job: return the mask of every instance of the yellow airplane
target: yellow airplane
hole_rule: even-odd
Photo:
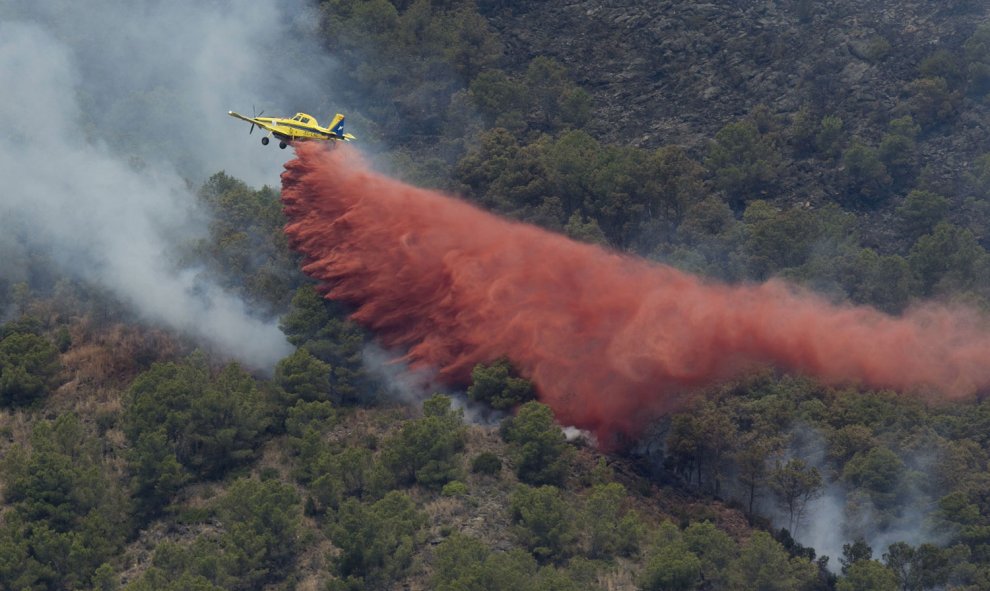
[[[229,115],[252,124],[249,133],[257,126],[269,132],[261,138],[261,143],[267,146],[269,142],[269,136],[273,136],[280,140],[279,147],[283,150],[290,142],[302,140],[342,141],[350,141],[356,139],[353,135],[344,132],[344,115],[337,113],[326,128],[319,126],[315,117],[304,113],[297,113],[293,118],[267,117],[261,117],[264,111],[253,117],[248,117],[232,111],[228,111]]]

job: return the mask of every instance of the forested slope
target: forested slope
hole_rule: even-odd
[[[232,169],[197,183],[199,204],[212,220],[202,237],[174,245],[175,267],[209,274],[263,316],[276,317],[294,352],[272,368],[247,368],[192,338],[158,328],[102,287],[61,273],[50,251],[25,249],[0,235],[0,483],[0,589],[982,589],[990,587],[989,405],[979,396],[947,404],[929,392],[900,393],[829,387],[772,369],[699,393],[685,411],[661,419],[645,436],[608,455],[558,425],[527,380],[502,358],[480,365],[452,398],[408,385],[343,307],[321,298],[286,245],[277,190],[247,187]],[[315,5],[319,42],[341,67],[326,101],[346,110],[352,130],[389,171],[409,181],[449,190],[501,214],[719,279],[752,282],[782,276],[841,302],[872,305],[896,315],[922,299],[962,302],[986,310],[990,286],[990,15],[980,2],[562,2],[328,0]]]

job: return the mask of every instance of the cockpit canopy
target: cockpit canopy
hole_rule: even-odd
[[[316,126],[318,125],[317,120],[313,117],[307,114],[303,113],[297,113],[291,120],[297,121],[303,124]]]

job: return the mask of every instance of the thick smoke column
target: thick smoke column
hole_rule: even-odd
[[[438,368],[442,379],[464,383],[474,365],[505,355],[538,386],[541,399],[552,406],[562,421],[595,430],[602,437],[618,431],[632,433],[652,416],[675,409],[689,392],[767,364],[813,376],[828,384],[851,383],[902,390],[935,390],[946,396],[964,396],[990,385],[990,339],[986,320],[973,311],[932,306],[917,308],[899,319],[866,307],[838,306],[781,282],[733,286],[707,281],[667,266],[624,256],[486,213],[460,200],[400,183],[368,170],[354,151],[302,144],[281,177],[291,245],[306,256],[305,272],[325,283],[328,297],[356,305],[355,319],[375,331],[386,346],[407,348],[410,361]]]
[[[319,114],[341,107],[325,95],[335,67],[308,32],[317,27],[316,8],[304,0],[133,1],[0,0],[0,121],[0,293],[10,284],[44,276],[49,269],[38,266],[31,255],[41,252],[57,266],[53,273],[100,287],[144,321],[170,327],[254,368],[267,370],[292,350],[274,319],[258,315],[234,292],[223,288],[206,270],[177,263],[177,250],[206,236],[210,220],[191,189],[220,169],[255,185],[273,182],[287,153],[262,148],[246,127],[226,116],[227,109],[269,108],[269,112],[302,107]]]

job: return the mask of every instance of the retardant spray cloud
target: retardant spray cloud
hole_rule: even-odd
[[[355,305],[354,319],[374,330],[385,346],[405,348],[412,363],[436,368],[444,381],[465,383],[474,364],[506,356],[537,385],[541,400],[551,405],[562,422],[594,430],[603,442],[618,431],[634,435],[648,419],[677,408],[692,391],[764,366],[811,375],[828,384],[850,383],[901,390],[936,391],[947,397],[969,396],[990,384],[990,335],[987,320],[972,310],[931,305],[913,309],[901,317],[892,317],[867,307],[837,306],[814,294],[777,281],[762,284],[728,285],[698,278],[675,269],[573,241],[535,227],[502,219],[460,200],[389,179],[368,169],[357,153],[343,146],[333,150],[302,144],[282,175],[286,230],[292,246],[305,256],[304,272],[323,282],[328,296]]]

